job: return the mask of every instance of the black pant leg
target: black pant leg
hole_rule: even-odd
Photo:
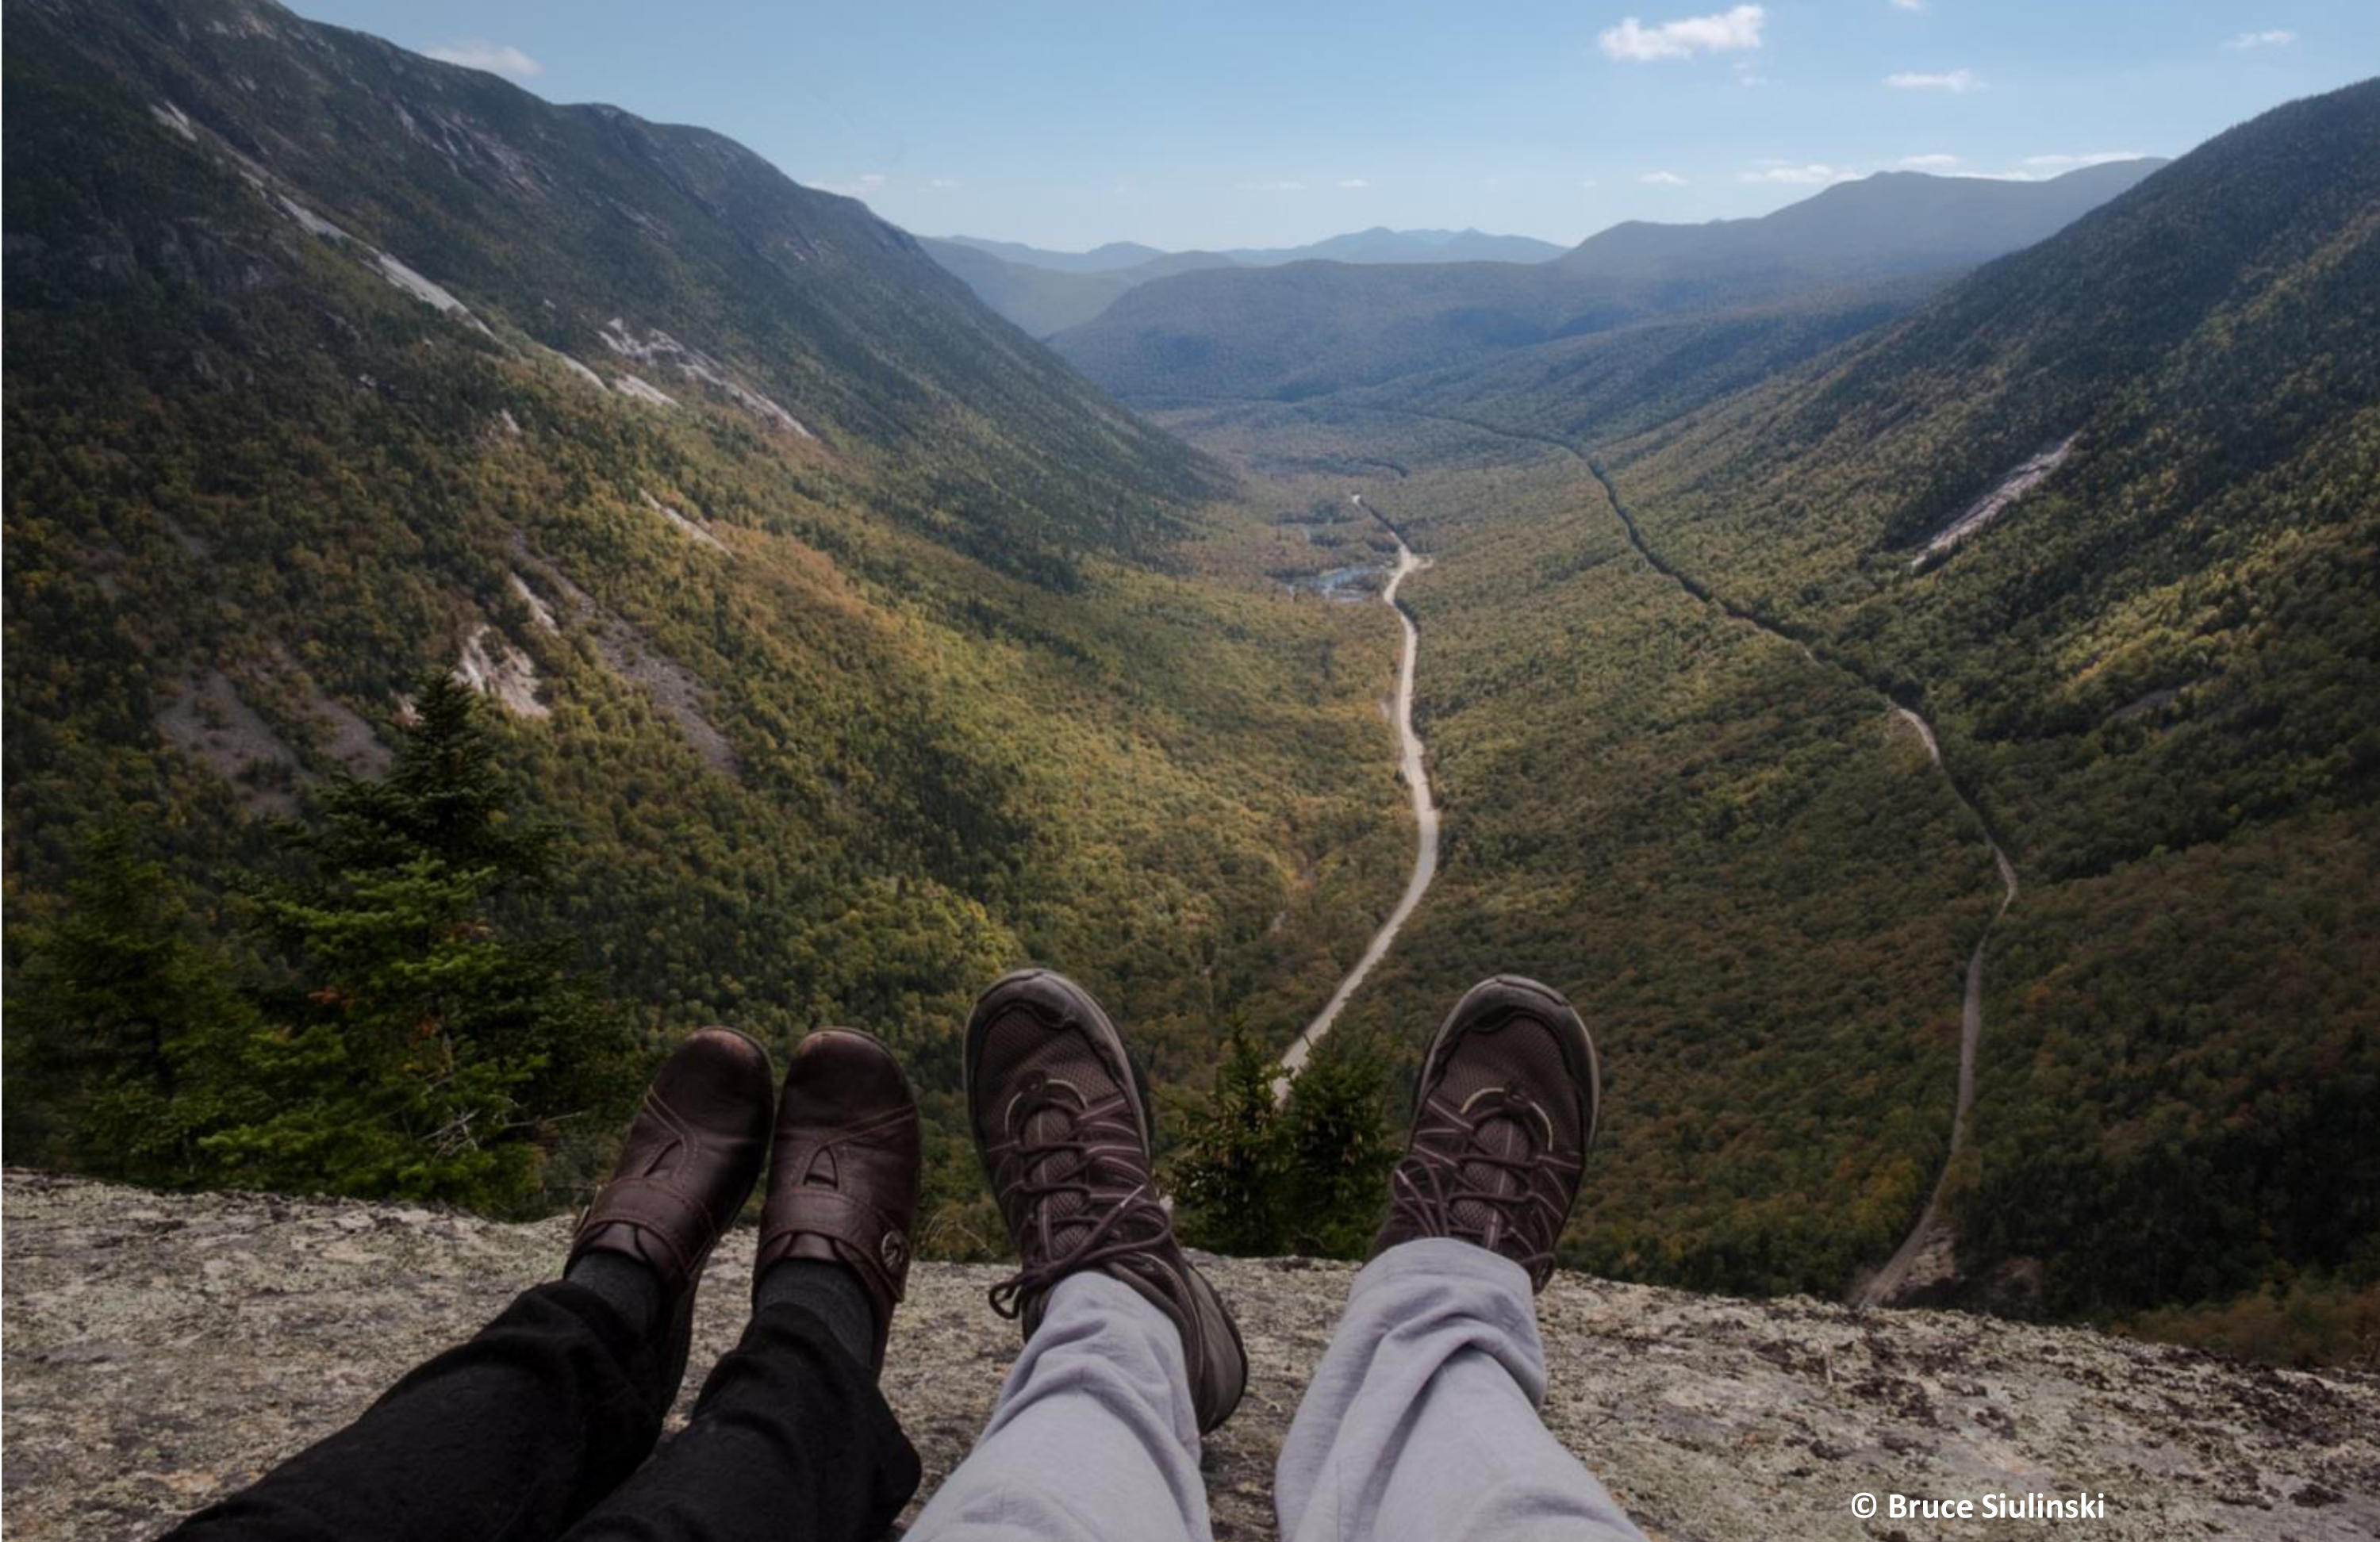
[[[799,1306],[780,1304],[756,1315],[736,1348],[722,1359],[706,1383],[688,1425],[628,1482],[568,1532],[569,1542],[869,1542],[881,1536],[917,1488],[920,1463],[868,1369],[839,1347],[820,1319]]]
[[[249,1488],[195,1515],[167,1536],[175,1542],[543,1542],[557,1536],[628,1475],[650,1451],[666,1411],[660,1345],[626,1325],[601,1298],[579,1286],[557,1281],[531,1288],[473,1338],[415,1368],[349,1426],[290,1458]]]

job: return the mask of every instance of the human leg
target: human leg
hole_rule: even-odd
[[[1642,1542],[1638,1530],[1536,1415],[1547,1380],[1532,1294],[1551,1274],[1554,1245],[1575,1200],[1598,1114],[1599,1083],[1591,1039],[1566,1001],[1536,983],[1505,977],[1475,988],[1442,1025],[1424,1060],[1408,1149],[1391,1174],[1392,1209],[1297,1415],[1276,1467],[1276,1507],[1287,1542],[1453,1542],[1469,1537]]]
[[[917,1105],[896,1062],[879,1042],[848,1029],[812,1033],[795,1052],[779,1102],[754,1280],[756,1311],[740,1342],[711,1372],[685,1430],[568,1533],[572,1542],[616,1538],[666,1538],[681,1542],[862,1542],[881,1536],[917,1487],[919,1462],[876,1383],[892,1314],[905,1291],[922,1161]]]
[[[1028,1339],[981,1440],[911,1531],[917,1542],[1002,1542],[1044,1537],[1091,1542],[1203,1542],[1210,1528],[1198,1463],[1199,1437],[1229,1416],[1245,1383],[1245,1357],[1228,1311],[1176,1243],[1151,1170],[1149,1123],[1120,1036],[1088,993],[1050,971],[1024,971],[988,990],[969,1024],[965,1051],[970,1115],[989,1178],[1020,1256],[1019,1272],[993,1292],[995,1308],[1022,1319]]]
[[[1211,1532],[1199,1463],[1199,1432],[1179,1333],[1169,1317],[1130,1288],[1100,1273],[1078,1273],[1053,1286],[1043,1317],[1012,1369],[991,1417],[974,1450],[934,1497],[908,1536],[912,1542],[1203,1542]]]
[[[1454,1542],[1464,1538],[1592,1542],[1642,1542],[1638,1531],[1587,1470],[1548,1431],[1537,1413],[1547,1377],[1527,1275],[1517,1265],[1468,1243],[1437,1237],[1402,1244],[1377,1257],[1358,1276],[1326,1357],[1309,1385],[1279,1459],[1275,1500],[1285,1542],[1330,1542],[1359,1537],[1385,1542]]]
[[[418,1367],[349,1426],[292,1457],[247,1489],[194,1515],[171,1536],[192,1542],[228,1538],[459,1541],[552,1538],[632,1472],[650,1450],[683,1373],[695,1289],[716,1232],[734,1215],[757,1177],[768,1118],[770,1081],[766,1053],[741,1035],[709,1029],[687,1039],[658,1074],[630,1132],[620,1165],[575,1234],[571,1269],[600,1256],[615,1268],[601,1288],[570,1278],[531,1288],[477,1336]],[[650,1273],[650,1287],[634,1282],[638,1269]]]

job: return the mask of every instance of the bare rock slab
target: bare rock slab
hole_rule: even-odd
[[[1654,1536],[1671,1542],[1907,1536],[2365,1539],[2380,1534],[2380,1378],[2247,1367],[2173,1348],[1941,1312],[1857,1312],[1804,1299],[1754,1303],[1562,1275],[1540,1307],[1552,1371],[1547,1421]],[[565,1219],[516,1226],[431,1209],[251,1196],[173,1196],[14,1172],[0,1188],[5,1227],[6,1531],[25,1542],[93,1542],[150,1535],[349,1419],[406,1369],[492,1318],[519,1289],[552,1276],[566,1246]],[[1218,1537],[1272,1538],[1271,1462],[1335,1319],[1353,1269],[1295,1260],[1214,1260],[1218,1283],[1239,1314],[1255,1366],[1246,1402],[1205,1453]],[[1016,1350],[1015,1330],[984,1305],[996,1267],[919,1265],[892,1342],[886,1389],[925,1461],[927,1494],[968,1451]],[[2106,1495],[2106,1519],[2056,1524],[1863,1520],[1851,1508],[1861,1492],[1955,1499],[2051,1491]],[[701,1303],[682,1416],[704,1369],[741,1331],[752,1242],[748,1229],[723,1243]]]

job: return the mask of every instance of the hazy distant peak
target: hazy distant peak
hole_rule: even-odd
[[[1534,237],[1487,233],[1475,228],[1401,230],[1377,225],[1298,246],[1168,251],[1133,241],[1114,241],[1080,252],[1038,248],[1026,243],[963,235],[937,238],[948,245],[965,247],[1032,268],[1065,273],[1114,273],[1163,261],[1174,263],[1184,258],[1209,258],[1242,265],[1269,266],[1316,259],[1359,262],[1431,262],[1455,261],[1546,261],[1568,249]]]
[[[1973,261],[2037,242],[2168,164],[2161,159],[2147,158],[2090,165],[2035,181],[1890,171],[1833,185],[1766,215],[1691,225],[1630,221],[1599,233],[1560,259],[1560,266],[1582,274],[1628,276],[1658,268],[1731,266],[1746,261],[1789,270],[1893,273]]]

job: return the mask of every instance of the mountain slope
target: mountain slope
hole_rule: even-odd
[[[1980,1145],[1960,1175],[1959,1232],[1972,1268],[2045,1257],[2054,1303],[2094,1309],[2236,1294],[2293,1269],[2367,1271],[2380,1223],[2380,1031],[2368,924],[2380,748],[2367,710],[2380,692],[2380,82],[2369,82],[2280,108],[2219,137],[2048,242],[1989,266],[1833,367],[1779,382],[1678,434],[1612,447],[1613,474],[1654,544],[1736,600],[1824,639],[1933,715],[1949,752],[2037,888],[2014,914],[1977,1108]]]
[[[2213,140],[2045,241],[1874,317],[1799,306],[1657,322],[1304,401],[1180,408],[1162,419],[1219,453],[1361,492],[1435,562],[1402,590],[1424,637],[1417,703],[1444,813],[1443,866],[1398,948],[1333,1031],[1418,1050],[1411,1028],[1488,955],[1562,984],[1596,1025],[1612,1097],[1592,1218],[1572,1228],[1565,1257],[1609,1273],[1732,1288],[1849,1290],[1902,1241],[1945,1164],[1961,1056],[1967,965],[1985,939],[1975,1100],[1930,1291],[2004,1308],[2116,1318],[2148,1311],[2165,1333],[2286,1311],[2349,1354],[2374,1293],[2380,1180],[2380,844],[2373,817],[2380,764],[2380,83],[2282,107]],[[1956,784],[2015,861],[2020,892],[1996,923],[2003,885]],[[1948,762],[1947,783],[1895,702],[1929,718]]]
[[[1030,957],[1065,959],[1135,1022],[1160,1083],[1202,1075],[1222,1006],[1292,1023],[1356,944],[1372,890],[1394,892],[1391,742],[1367,703],[1379,622],[1287,600],[1238,554],[1245,531],[1270,532],[1212,464],[1115,407],[856,203],[799,188],[729,140],[598,107],[565,107],[252,0],[88,4],[6,5],[6,831],[10,926],[47,918],[91,828],[129,820],[210,900],[219,876],[268,856],[257,818],[300,809],[324,777],[385,762],[384,726],[423,669],[462,668],[503,704],[505,773],[563,827],[570,864],[544,905],[649,1034],[727,1020],[783,1045],[810,1024],[856,1020],[901,1044],[929,1100],[950,1094],[966,1000],[995,972]]]
[[[152,180],[159,212],[229,199],[244,181],[254,189],[240,223],[251,231],[335,203],[346,220],[321,244],[367,265],[401,264],[463,308],[500,313],[520,341],[701,394],[723,389],[695,378],[708,369],[779,405],[835,451],[841,438],[916,503],[963,505],[985,552],[1016,537],[1117,542],[1208,490],[1182,449],[1099,401],[1062,368],[985,317],[915,244],[851,200],[799,188],[739,145],[699,129],[647,124],[609,107],[552,108],[488,74],[440,67],[363,35],[309,25],[270,8],[199,9],[187,16],[103,9],[100,24],[67,38],[60,25],[77,9],[25,3],[21,69],[29,151],[70,159],[74,135],[106,131],[135,107],[184,143],[199,186],[165,187],[176,169],[153,153],[117,170]],[[907,455],[931,440],[965,477],[939,486],[904,474]],[[78,59],[109,71],[115,91],[105,102],[60,89]],[[72,285],[67,272],[27,263],[33,283]],[[44,222],[91,214],[61,203],[42,210]]]
[[[1602,440],[1668,423],[1706,404],[1761,384],[1916,308],[1957,277],[1953,270],[1802,295],[1784,302],[1661,318],[1520,348],[1444,370],[1418,372],[1318,399],[1324,403],[1468,419],[1570,441],[1587,434]]]
[[[1269,271],[1207,271],[1137,287],[1090,322],[1052,337],[1052,346],[1099,383],[1130,401],[1258,396],[1292,400],[1480,360],[1512,350],[1669,315],[1765,304],[1861,283],[1946,272],[2037,240],[2144,174],[2155,163],[2126,163],[2036,184],[1986,183],[1907,173],[1887,174],[1834,188],[1762,218],[1693,225],[1621,225],[1554,261],[1529,266],[1477,263],[1402,267],[1298,264]]]

